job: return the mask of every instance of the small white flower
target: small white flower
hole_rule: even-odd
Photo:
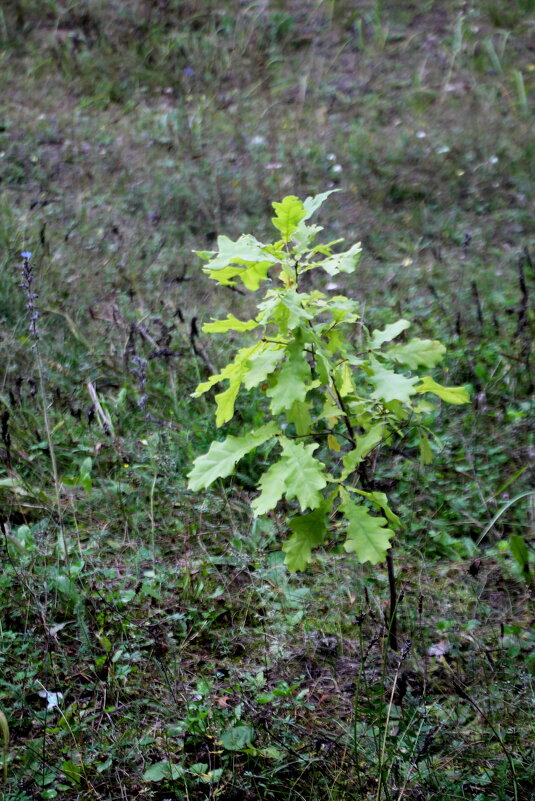
[[[59,706],[59,702],[63,700],[63,694],[59,692],[57,693],[48,691],[44,689],[39,691],[38,695],[46,700],[47,704],[47,711],[50,711]]]
[[[425,131],[421,130],[420,130],[416,132],[416,137],[419,139],[423,139],[427,137],[427,133]]]

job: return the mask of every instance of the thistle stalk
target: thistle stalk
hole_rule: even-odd
[[[47,442],[51,465],[54,485],[61,548],[66,565],[69,570],[69,557],[61,505],[61,484],[58,471],[46,398],[46,385],[43,364],[39,345],[40,341],[40,333],[38,324],[39,318],[39,312],[35,301],[38,296],[33,290],[34,274],[32,260],[32,253],[28,251],[21,252],[22,262],[20,269],[21,279],[20,285],[26,297],[26,308],[29,320],[28,326],[39,379],[39,389]]]

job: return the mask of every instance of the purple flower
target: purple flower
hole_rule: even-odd
[[[32,252],[28,251],[22,251],[20,255],[24,260],[28,260],[31,259],[32,255]]]
[[[186,66],[183,71],[185,75],[187,75],[189,77],[194,77],[196,73],[195,74],[195,70],[190,66]]]

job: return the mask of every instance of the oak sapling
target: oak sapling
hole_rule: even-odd
[[[356,269],[361,253],[360,242],[343,252],[334,252],[341,239],[320,245],[314,242],[322,228],[308,221],[332,192],[326,192],[302,201],[293,195],[273,204],[277,240],[265,245],[248,233],[234,241],[225,236],[218,237],[218,251],[197,254],[206,262],[202,270],[220,285],[232,286],[239,281],[251,293],[267,286],[253,319],[241,321],[232,314],[204,325],[205,333],[247,332],[255,339],[239,350],[229,364],[195,389],[194,398],[226,382],[226,388],[215,395],[217,427],[221,427],[233,419],[238,391],[260,387],[266,403],[267,424],[213,443],[207,453],[197,458],[188,476],[190,490],[201,491],[218,479],[232,475],[242,457],[265,443],[271,443],[272,462],[260,478],[251,507],[257,517],[272,511],[284,497],[287,507],[296,511],[287,519],[291,535],[282,546],[289,570],[303,570],[312,559],[312,550],[330,538],[342,538],[345,551],[354,552],[360,562],[380,563],[385,559],[395,531],[403,525],[390,506],[386,493],[374,491],[366,479],[365,462],[373,450],[408,428],[417,433],[422,462],[430,462],[432,433],[424,423],[433,409],[429,395],[451,404],[464,404],[470,399],[464,387],[444,387],[428,375],[420,376],[420,368],[433,369],[444,357],[445,347],[437,340],[422,339],[398,340],[411,324],[402,318],[380,330],[369,331],[359,317],[358,303],[342,295],[329,295],[317,290],[305,291],[300,285],[303,274],[313,270],[324,271],[331,279],[340,273],[350,274]]]

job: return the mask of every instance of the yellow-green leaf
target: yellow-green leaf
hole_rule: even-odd
[[[420,384],[413,389],[419,393],[432,392],[446,402],[452,404],[461,405],[469,402],[470,398],[466,388],[462,386],[452,387],[446,387],[441,385],[436,382],[429,375],[422,378]]]
[[[364,506],[356,505],[344,492],[341,507],[345,517],[348,521],[347,536],[344,546],[345,552],[354,552],[361,563],[369,561],[373,565],[385,560],[387,551],[391,546],[390,541],[394,534],[392,530],[386,527],[387,521],[382,517],[373,517]]]
[[[288,242],[301,221],[306,216],[306,211],[301,200],[294,196],[287,196],[280,202],[275,202],[272,204],[277,216],[272,219],[273,225],[279,230],[284,241]]]
[[[273,414],[289,410],[295,401],[304,401],[308,390],[308,383],[311,379],[311,371],[308,362],[304,359],[300,346],[290,349],[289,357],[275,377],[275,382],[266,392],[267,396],[271,398],[270,408]]]
[[[230,436],[223,441],[213,441],[208,452],[196,458],[192,469],[188,475],[188,486],[190,490],[197,491],[206,488],[218,478],[228,477],[233,471],[237,462],[252,450],[278,434],[280,430],[273,421],[240,437]]]
[[[321,267],[331,276],[335,276],[339,273],[352,273],[355,269],[360,259],[362,252],[362,247],[360,241],[351,247],[348,251],[340,254],[334,254],[320,262]]]
[[[226,332],[230,330],[238,331],[240,332],[252,330],[258,326],[258,324],[255,320],[241,321],[232,314],[228,314],[226,319],[222,320],[217,320],[203,325],[202,330],[207,333],[215,333]]]
[[[280,460],[274,464],[264,473],[259,482],[261,493],[251,504],[255,515],[259,516],[276,506],[279,500],[285,495],[288,500],[297,499],[302,511],[317,508],[322,501],[322,496],[319,490],[323,489],[327,482],[324,471],[324,465],[312,456],[313,452],[320,446],[316,443],[305,445],[285,438],[281,438],[283,452]]]
[[[373,372],[369,379],[371,383],[375,385],[375,390],[371,394],[372,398],[381,400],[387,403],[391,401],[398,400],[403,403],[408,403],[410,400],[410,396],[414,394],[416,390],[414,385],[419,381],[418,377],[408,378],[385,368],[373,359],[369,361]]]
[[[404,319],[401,319],[396,322],[388,325],[382,330],[374,330],[370,342],[370,348],[373,349],[379,348],[384,342],[390,341],[399,335],[403,331],[410,327],[410,322]]]
[[[192,394],[192,397],[198,397],[206,392],[218,383],[226,379],[230,381],[234,379],[245,371],[248,360],[261,350],[264,343],[259,342],[251,346],[239,350],[234,358],[220,373],[212,375],[207,381],[200,383]]]
[[[284,344],[272,343],[262,343],[263,349],[258,351],[248,362],[248,371],[243,377],[243,384],[246,389],[250,389],[256,386],[267,378],[275,369],[277,364],[285,356],[285,348]]]
[[[388,521],[394,528],[399,529],[402,527],[400,519],[391,509],[388,503],[388,499],[385,493],[377,491],[371,492],[362,490],[355,488],[351,488],[352,491],[366,498],[383,511]]]
[[[295,426],[297,436],[303,436],[310,432],[312,425],[312,418],[310,412],[310,404],[302,401],[294,401],[291,407],[286,412],[286,418],[289,423],[293,423]]]
[[[394,345],[386,351],[385,355],[392,359],[413,369],[422,366],[429,368],[435,367],[442,359],[446,351],[445,346],[437,340],[434,340],[414,338],[405,344]]]
[[[364,434],[356,438],[356,447],[350,452],[345,454],[343,458],[344,470],[340,478],[344,480],[355,470],[357,466],[381,440],[383,436],[383,423],[378,423],[373,426]]]
[[[289,528],[295,533],[283,544],[282,549],[286,553],[285,562],[291,572],[304,570],[312,558],[311,553],[312,549],[323,543],[327,532],[325,511],[323,503],[319,508],[308,514],[295,517],[289,522]]]

